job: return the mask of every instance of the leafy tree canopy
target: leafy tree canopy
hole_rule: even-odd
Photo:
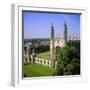
[[[58,51],[56,58],[57,60],[57,65],[55,74],[58,75],[73,75],[80,74],[80,61],[77,57],[77,53],[78,51],[75,47],[71,46],[66,46],[61,49],[59,50]]]

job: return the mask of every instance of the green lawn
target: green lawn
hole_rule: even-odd
[[[27,77],[36,77],[39,76],[37,77],[42,76],[52,76],[54,71],[54,69],[48,67],[38,64],[27,64],[29,65],[24,65],[24,76]]]
[[[37,54],[37,57],[44,59],[51,60],[50,52],[48,51],[46,52],[44,52]]]

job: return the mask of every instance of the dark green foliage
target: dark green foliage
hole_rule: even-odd
[[[77,57],[77,53],[78,51],[75,47],[69,46],[65,46],[65,47],[59,50],[56,57],[57,61],[57,65],[56,72],[55,71],[56,75],[75,75],[80,74],[80,61]]]
[[[26,45],[30,43],[32,44],[28,47],[31,47],[29,49],[29,51],[31,54],[34,48],[34,52],[37,53],[45,52],[50,50],[50,39],[48,38],[44,38],[40,39],[42,38],[39,38],[35,39],[24,39],[24,45]],[[24,50],[26,53],[27,49],[27,46],[24,46]]]
[[[35,47],[36,53],[38,53],[45,52],[50,50],[50,45],[40,45],[37,47]]]

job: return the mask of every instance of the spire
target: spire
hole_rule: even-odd
[[[55,65],[55,51],[54,38],[54,27],[52,22],[51,25],[51,42],[50,46],[51,56],[51,65],[54,69]]]
[[[67,37],[68,39],[67,34],[67,25],[65,20],[64,23],[64,36],[65,46],[67,43]]]
[[[54,27],[52,22],[51,25],[51,39],[54,38]]]
[[[64,27],[65,29],[63,30],[67,30],[67,25],[65,20],[64,23]]]
[[[51,31],[54,31],[54,27],[52,22],[51,25]]]

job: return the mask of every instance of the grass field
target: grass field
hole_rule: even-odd
[[[54,69],[48,67],[38,64],[27,64],[29,65],[24,65],[24,76],[27,77],[33,77],[46,76],[52,76],[54,71]]]
[[[48,51],[49,52],[44,52],[37,54],[37,57],[44,59],[51,60],[50,57],[51,59],[50,54],[50,52]]]

